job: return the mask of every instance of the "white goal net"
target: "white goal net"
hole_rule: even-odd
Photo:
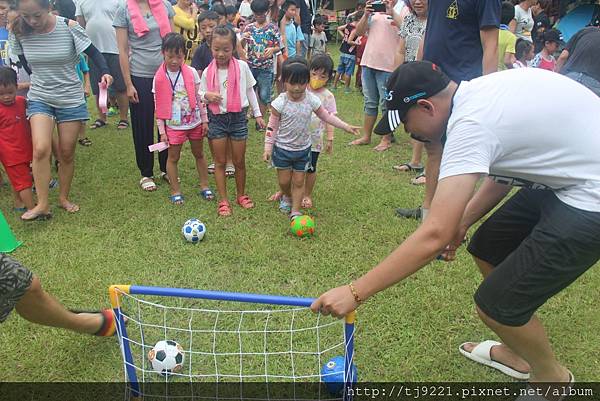
[[[321,370],[333,358],[353,357],[352,341],[348,342],[355,331],[343,321],[315,314],[305,307],[267,305],[162,296],[135,295],[119,292],[119,310],[127,321],[125,329],[118,327],[125,377],[133,397],[138,396],[144,400],[260,400],[326,400],[343,398],[343,392],[334,394],[321,382],[326,381],[356,381],[355,377],[344,377],[344,366],[340,367],[342,373]],[[162,374],[153,367],[148,355],[159,341],[172,341],[180,346],[183,360],[177,372]]]

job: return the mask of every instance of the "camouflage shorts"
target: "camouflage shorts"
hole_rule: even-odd
[[[15,306],[23,296],[31,284],[33,276],[32,273],[18,262],[5,254],[0,253],[0,323],[4,322]]]

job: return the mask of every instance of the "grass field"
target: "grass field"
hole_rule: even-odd
[[[168,202],[169,187],[163,182],[156,193],[141,192],[130,131],[117,132],[113,117],[110,127],[89,133],[94,146],[78,149],[72,200],[81,205],[81,211],[72,216],[54,206],[52,221],[23,224],[12,210],[11,194],[5,186],[0,192],[0,206],[18,238],[25,244],[12,254],[41,277],[44,287],[68,307],[86,309],[108,306],[107,287],[114,283],[181,287],[315,297],[328,288],[349,282],[375,265],[417,228],[417,222],[394,218],[393,207],[419,205],[424,189],[409,185],[410,175],[399,175],[390,168],[395,162],[406,161],[410,150],[406,135],[400,134],[393,149],[380,155],[369,147],[347,147],[352,136],[337,130],[333,156],[322,155],[314,200],[317,236],[309,240],[298,240],[288,235],[288,219],[265,199],[276,189],[275,172],[261,161],[262,136],[251,130],[247,155],[248,190],[258,206],[247,212],[235,206],[232,218],[217,218],[215,202],[208,203],[197,196],[196,175],[188,146],[179,166],[186,203],[182,208]],[[471,297],[481,279],[475,267],[463,248],[454,263],[435,262],[409,279],[370,300],[359,309],[355,355],[362,381],[503,381],[505,376],[470,362],[457,353],[459,343],[494,338],[491,332],[477,319]],[[32,325],[14,314],[0,328],[1,369],[0,381],[117,381],[123,378],[118,342]],[[579,381],[600,381],[599,304],[600,269],[593,269],[539,310],[558,356],[574,373]],[[353,124],[362,123],[362,98],[359,93],[345,96],[341,90],[336,93],[340,116]],[[184,221],[196,216],[207,224],[208,236],[198,246],[185,243],[179,232]],[[51,194],[55,206],[57,193],[55,189]]]

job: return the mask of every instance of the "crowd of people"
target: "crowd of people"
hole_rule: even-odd
[[[50,219],[49,193],[54,157],[58,169],[59,206],[74,214],[80,209],[69,197],[76,145],[90,146],[85,130],[89,116],[87,97],[93,95],[97,117],[89,129],[104,129],[109,113],[119,114],[118,130],[131,130],[141,190],[156,191],[155,176],[170,183],[169,201],[178,206],[186,202],[179,183],[178,165],[183,145],[189,140],[198,173],[198,194],[206,201],[216,200],[219,217],[234,213],[227,189],[227,176],[235,176],[235,203],[244,210],[255,207],[246,187],[246,151],[249,117],[265,138],[263,160],[276,168],[278,190],[271,198],[291,220],[312,207],[318,160],[322,150],[331,153],[335,127],[358,136],[350,145],[370,145],[373,132],[381,136],[376,152],[391,149],[395,130],[402,123],[412,139],[412,159],[393,167],[396,172],[416,174],[412,184],[427,185],[422,207],[396,209],[399,216],[424,220],[422,227],[389,258],[357,282],[328,292],[312,306],[323,313],[344,315],[373,294],[402,279],[443,252],[450,260],[469,228],[508,194],[508,184],[528,186],[478,230],[469,248],[485,278],[475,298],[482,320],[507,343],[466,343],[459,348],[462,354],[520,379],[571,380],[555,359],[534,311],[550,297],[564,288],[598,260],[599,178],[580,170],[597,168],[589,154],[557,139],[575,127],[591,150],[600,147],[592,129],[581,125],[589,108],[600,103],[600,68],[596,55],[600,50],[600,29],[586,27],[565,43],[548,16],[549,0],[506,1],[494,0],[388,0],[376,4],[360,0],[334,32],[342,42],[337,67],[329,54],[328,19],[303,0],[192,1],[138,0],[0,0],[0,28],[6,31],[0,80],[0,159],[14,190],[15,206],[24,221]],[[539,238],[529,234],[554,223],[555,215],[564,216],[564,224],[582,229],[575,234],[582,257],[566,261],[556,255],[544,265],[561,279],[551,282],[526,266],[534,255],[541,255],[565,237]],[[586,108],[560,103],[565,118],[558,124],[538,120],[517,100],[532,92],[552,109],[556,91],[566,99],[586,99]],[[350,94],[352,77],[364,98],[363,127],[354,127],[337,117],[336,96]],[[18,305],[32,288],[32,275],[19,273],[21,284],[11,302]],[[53,310],[64,327],[75,328],[75,320],[56,305]],[[475,185],[481,174],[506,178],[486,181],[471,201]],[[158,153],[159,175],[155,175],[155,154],[148,148],[160,142],[169,148]],[[525,129],[541,134],[528,141],[513,138]],[[534,217],[515,228],[523,207]],[[509,240],[503,237],[502,224],[520,232]],[[90,316],[85,316],[77,330],[90,332]],[[106,334],[110,315],[94,322]],[[213,163],[208,164],[203,144],[207,138]],[[520,275],[525,279],[517,285],[506,275]],[[209,186],[209,173],[214,173],[216,193]],[[536,246],[518,248],[522,241],[530,241]],[[535,153],[557,158],[553,160],[535,158]],[[526,298],[516,292],[535,288]],[[548,162],[561,173],[546,172]],[[566,264],[575,267],[569,272],[558,271]],[[493,302],[503,290],[503,304]],[[561,152],[543,146],[562,146]],[[335,91],[342,82],[345,92]],[[500,101],[513,101],[511,108]]]

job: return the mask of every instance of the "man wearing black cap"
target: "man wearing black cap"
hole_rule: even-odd
[[[459,351],[468,358],[512,376],[537,382],[558,382],[573,381],[571,373],[556,360],[540,321],[534,314],[547,300],[568,286],[600,259],[600,99],[584,87],[561,75],[538,69],[509,70],[456,84],[431,62],[415,62],[402,65],[391,75],[388,86],[387,111],[375,132],[391,132],[401,124],[414,138],[425,143],[443,141],[444,146],[438,184],[428,217],[413,234],[380,264],[351,284],[330,290],[313,303],[312,310],[342,317],[376,293],[408,277],[443,252],[446,260],[452,260],[468,229],[498,205],[514,186],[523,187],[484,222],[473,236],[468,249],[485,278],[474,297],[481,320],[502,339],[505,344],[489,341],[477,345],[470,343],[462,344]],[[536,93],[537,107],[554,111],[552,120],[530,112],[523,94]],[[476,185],[483,176],[483,183],[475,194]]]

